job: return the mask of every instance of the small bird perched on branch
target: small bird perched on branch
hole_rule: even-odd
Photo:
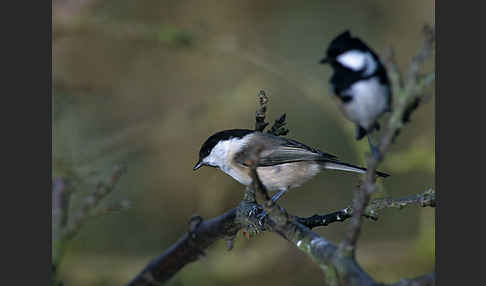
[[[205,165],[218,168],[244,185],[250,185],[252,181],[249,168],[245,161],[254,148],[259,148],[259,153],[256,171],[261,181],[268,191],[279,191],[271,198],[275,202],[288,190],[300,186],[324,169],[331,169],[357,173],[365,173],[367,169],[338,161],[337,157],[307,146],[297,141],[257,131],[244,129],[233,129],[218,132],[209,137],[202,146],[199,153],[199,159],[192,170],[196,170]],[[390,175],[380,172],[375,172],[379,177],[386,177]]]
[[[355,139],[360,140],[374,130],[380,128],[379,124],[377,120],[383,113],[391,111],[392,94],[389,79],[385,68],[378,57],[376,53],[357,37],[352,37],[349,31],[345,31],[332,40],[326,52],[326,57],[319,62],[322,64],[330,64],[333,70],[333,74],[329,81],[331,93],[339,99],[338,103],[345,116],[351,121],[356,124]]]

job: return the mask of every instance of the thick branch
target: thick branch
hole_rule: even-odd
[[[137,286],[160,285],[168,280],[187,264],[196,260],[202,255],[204,255],[204,250],[216,241],[227,236],[234,236],[240,228],[235,220],[237,209],[235,208],[218,217],[205,221],[200,221],[187,232],[175,243],[162,254],[147,265],[127,286]]]

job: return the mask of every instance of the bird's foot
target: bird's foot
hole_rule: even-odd
[[[370,149],[371,153],[371,154],[376,161],[381,161],[382,157],[381,153],[377,145],[373,144],[371,139],[369,135],[367,136]]]
[[[274,205],[287,190],[281,190],[279,191],[273,195],[271,199],[272,203],[274,203]]]
[[[257,214],[256,219],[257,217],[257,221],[260,227],[264,225],[265,223],[265,221],[268,215],[265,211],[260,212],[262,213]]]

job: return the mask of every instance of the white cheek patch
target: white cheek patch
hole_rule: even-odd
[[[233,155],[240,151],[242,147],[246,144],[248,138],[246,137],[242,139],[235,138],[228,140],[219,142],[216,146],[214,146],[211,152],[207,157],[203,159],[203,162],[211,166],[218,167],[222,171],[229,175],[242,184],[247,185],[251,183],[251,179],[247,173],[241,171],[241,169],[236,167],[233,161]]]
[[[209,155],[203,159],[203,163],[211,166],[216,166],[216,159],[214,155],[211,154]]]
[[[224,169],[228,163],[228,157],[232,154],[237,151],[242,147],[244,143],[242,139],[235,138],[228,140],[220,142],[214,146],[211,152],[207,157],[203,159],[203,162],[212,166],[216,166]]]
[[[342,64],[342,65],[355,71],[357,71],[363,69],[366,63],[366,57],[364,53],[359,51],[353,50],[351,50],[340,55],[336,58],[338,62]]]
[[[226,142],[220,142],[213,148],[211,152],[207,157],[203,159],[203,162],[211,166],[219,166],[223,163],[227,153],[228,145]]]
[[[361,51],[356,50],[352,50],[342,54],[337,57],[337,61],[342,64],[342,65],[355,71],[364,70],[364,74],[365,76],[373,74],[376,70],[377,64],[375,60],[372,55],[368,52],[365,53]]]

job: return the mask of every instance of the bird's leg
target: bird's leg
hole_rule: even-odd
[[[366,129],[359,125],[356,125],[355,132],[355,136],[356,140],[360,140],[365,136],[366,136],[368,141],[371,153],[374,158],[379,161],[381,155],[377,146],[372,143],[371,134],[370,136],[371,131],[367,131]],[[375,126],[370,130],[379,129],[379,125],[375,124]]]
[[[276,193],[271,197],[271,201],[275,204],[281,197],[283,194],[287,192],[287,189],[283,189],[285,190],[281,190]],[[266,218],[267,214],[265,211],[262,211],[257,214],[257,218],[261,226],[262,225],[264,224],[264,219]]]
[[[371,135],[369,134],[368,133],[367,137],[370,149],[372,155],[376,161],[380,161],[381,157],[381,154],[379,150],[378,146],[372,143]]]
[[[262,208],[261,212],[258,213],[256,217],[258,222],[260,226],[263,226],[264,225],[264,221],[267,216],[267,214]]]

